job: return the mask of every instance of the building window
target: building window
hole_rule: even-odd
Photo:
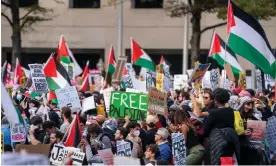
[[[100,8],[100,0],[69,0],[69,7],[72,8]]]
[[[38,0],[19,0],[19,7],[29,7],[33,5],[38,5]]]
[[[163,0],[133,0],[133,7],[136,8],[163,8]]]

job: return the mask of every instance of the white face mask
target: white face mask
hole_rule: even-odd
[[[140,134],[140,130],[134,130],[133,134],[138,137]]]

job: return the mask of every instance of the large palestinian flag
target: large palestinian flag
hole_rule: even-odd
[[[235,54],[228,45],[225,45],[225,43],[216,32],[214,32],[212,40],[211,49],[210,47],[209,57],[217,61],[218,64],[222,67],[227,63],[231,65],[232,70],[235,75],[239,75],[239,74],[242,70],[242,68],[239,63],[237,59]]]
[[[132,62],[133,64],[139,66],[143,67],[152,71],[155,71],[155,65],[151,59],[143,49],[141,49],[141,48],[132,38],[131,40],[131,46]]]
[[[235,53],[243,57],[260,68],[263,72],[268,74],[275,78],[276,67],[275,62],[275,58],[272,52],[272,50],[265,33],[264,30],[260,24],[255,18],[236,6],[233,2],[229,1],[228,7],[227,22],[227,31],[229,34],[228,44],[232,49]]]
[[[68,75],[68,74],[63,66],[51,55],[46,63],[44,67],[44,71],[46,79],[48,84],[48,88],[53,91],[54,91],[61,88],[65,88],[70,86],[70,79]]]
[[[79,114],[77,113],[73,121],[70,126],[67,138],[65,142],[64,143],[65,146],[68,147],[73,147],[77,148],[82,138],[82,133],[80,123]]]
[[[112,45],[109,53],[109,56],[107,66],[107,72],[113,74],[115,72],[116,66],[116,62],[114,52],[113,46]]]

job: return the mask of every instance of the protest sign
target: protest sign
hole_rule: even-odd
[[[268,74],[264,74],[265,88],[265,89],[272,90],[274,85],[275,85],[275,80]]]
[[[118,141],[116,142],[117,150],[117,155],[120,156],[125,156],[130,157],[131,155],[131,146],[129,142],[123,141]]]
[[[163,91],[163,87],[164,75],[163,73],[157,73],[156,78],[156,87],[159,91]]]
[[[1,164],[4,165],[49,165],[49,163],[48,158],[42,155],[36,154],[31,154],[25,155],[27,154],[13,153],[3,153],[1,157]]]
[[[93,91],[97,91],[99,92],[102,88],[103,83],[104,79],[100,74],[95,73],[93,74],[89,74],[90,78],[90,82],[93,86]]]
[[[4,132],[1,132],[1,153],[5,152],[4,151]]]
[[[244,91],[246,88],[246,77],[245,72],[240,72],[239,77],[238,83],[239,87],[241,87]]]
[[[112,86],[111,88],[109,88],[102,90],[103,96],[104,96],[105,106],[106,111],[109,112],[110,103],[110,99],[111,93],[113,90]]]
[[[210,71],[206,71],[206,72],[202,80],[201,84],[202,88],[211,88],[210,73]]]
[[[174,90],[180,90],[188,86],[188,75],[184,74],[185,75],[174,75],[174,80],[173,87],[174,85]]]
[[[119,156],[114,156],[114,165],[123,166],[133,165],[137,166],[141,165],[140,160],[141,159],[129,157]]]
[[[257,91],[258,93],[262,92],[262,80],[261,71],[258,69],[256,69],[255,73],[256,71],[256,81]]]
[[[201,82],[202,79],[204,75],[208,69],[210,65],[211,64],[196,64],[192,74],[189,80],[189,82],[193,82],[197,83]]]
[[[118,59],[117,64],[116,62],[116,66],[115,73],[113,75],[112,82],[116,83],[120,83],[122,80],[123,72],[125,68],[126,60],[127,62],[127,57],[120,56]]]
[[[88,110],[95,109],[96,107],[95,103],[94,96],[90,96],[90,97],[83,99],[82,106],[82,113],[86,112]]]
[[[80,153],[80,149],[71,147],[65,147],[62,145],[55,144],[52,150],[50,158],[50,161],[55,164],[60,165],[64,164],[64,160],[68,155],[69,152],[71,152],[73,153],[71,157],[73,161],[73,164],[78,165],[82,165],[83,159],[84,161],[85,153],[81,152]]]
[[[181,133],[172,133],[172,143],[173,157],[174,165],[185,165],[186,163],[186,151],[184,135]]]
[[[219,69],[212,69],[210,73],[210,75],[211,89],[213,90],[219,87]]]
[[[21,144],[17,144],[15,150],[15,152],[19,153],[24,149],[27,153],[32,154],[41,154],[47,157],[49,156],[50,148],[50,144],[45,144],[31,145]]]
[[[126,88],[134,88],[134,87],[131,76],[128,74],[126,76],[125,75],[123,80]]]
[[[134,86],[134,89],[144,92],[148,91],[147,90],[146,85],[146,80],[142,79],[144,78],[132,76],[132,82]]]
[[[165,114],[167,110],[167,94],[165,93],[160,92],[151,88],[150,90],[149,88],[148,99],[148,110],[149,112],[153,112],[158,114],[165,115]]]
[[[227,76],[230,81],[235,81],[235,78],[231,67],[227,62],[225,65],[224,63],[224,68],[226,72]]]
[[[116,118],[123,118],[127,116],[127,115],[131,117],[129,118],[132,120],[145,120],[147,115],[147,110],[148,106],[147,104],[148,98],[146,94],[133,93],[127,92],[111,92],[109,116]]]
[[[32,82],[33,88],[34,86],[35,91],[39,92],[44,93],[48,92],[48,86],[47,81],[45,77],[42,64],[29,64],[31,74]],[[24,86],[26,84],[25,82]],[[27,82],[27,79],[26,80]]]
[[[77,91],[75,86],[70,86],[70,87],[59,89],[55,91],[57,97],[58,103],[60,109],[64,107],[69,107],[71,108],[73,112],[77,112],[77,111],[82,109],[79,98]]]
[[[113,165],[113,154],[110,148],[109,149],[99,150],[98,149],[98,153],[104,164],[105,165]]]
[[[230,82],[227,78],[226,75],[226,71],[224,70],[222,70],[221,77],[221,87],[225,89],[230,89]]]
[[[227,165],[233,165],[235,163],[235,159],[234,161],[232,157],[220,157],[221,165],[224,165],[222,166]]]
[[[148,93],[148,91],[143,91],[135,89],[130,88],[126,88],[126,92],[139,93],[149,94]]]
[[[249,138],[249,147],[253,148],[254,149],[260,149],[264,148],[264,143],[266,136],[265,137],[266,129],[266,121],[248,120],[247,123],[247,129],[249,129],[251,130],[251,134]]]
[[[155,87],[156,81],[156,72],[152,71],[147,69],[146,76],[146,88],[149,89],[151,87]]]
[[[246,87],[247,89],[251,89],[252,87],[252,77],[250,76],[246,76]]]
[[[12,142],[22,142],[26,140],[26,130],[24,124],[18,123],[14,124],[12,124],[11,132]]]

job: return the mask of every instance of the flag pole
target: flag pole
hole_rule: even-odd
[[[188,33],[189,25],[189,14],[187,14],[189,13],[185,14],[184,19],[184,33],[183,37],[184,35],[183,46],[183,62],[182,62],[183,64],[182,73],[185,74],[187,73],[188,65],[188,42],[189,34],[188,36],[189,32]],[[187,6],[188,5],[188,1],[186,0],[184,0],[184,2]]]

